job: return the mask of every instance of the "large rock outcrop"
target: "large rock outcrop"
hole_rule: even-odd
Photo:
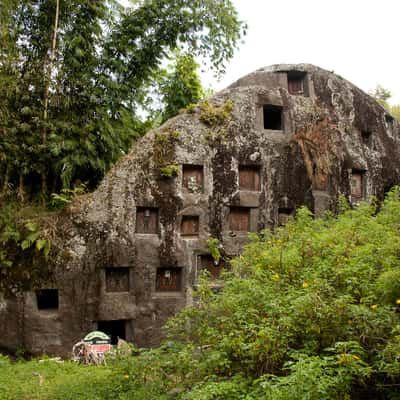
[[[298,206],[306,205],[319,216],[327,209],[335,209],[340,194],[354,203],[373,195],[381,200],[388,188],[400,183],[400,124],[373,99],[341,77],[311,65],[295,65],[277,65],[256,71],[242,78],[204,103],[191,108],[140,139],[126,156],[117,163],[93,195],[72,205],[62,230],[65,244],[53,267],[53,279],[38,292],[26,292],[15,298],[0,298],[0,346],[12,349],[23,347],[32,352],[65,352],[88,331],[99,328],[116,336],[121,336],[141,346],[156,345],[160,340],[162,326],[168,318],[191,301],[193,288],[200,270],[206,268],[216,277],[224,264],[214,265],[207,242],[211,238],[218,239],[225,262],[240,252],[249,231],[256,232],[285,222]]]

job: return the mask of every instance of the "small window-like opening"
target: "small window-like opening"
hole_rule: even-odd
[[[394,117],[393,117],[389,114],[385,114],[385,119],[388,124],[392,124],[394,121]]]
[[[183,178],[182,184],[183,188],[192,193],[197,193],[202,192],[203,188],[203,165],[183,165],[182,170],[182,180]]]
[[[111,337],[111,344],[114,345],[118,344],[118,339],[126,340],[126,320],[106,320],[102,321],[98,321],[97,325],[98,325],[97,329]]]
[[[279,208],[278,211],[278,225],[281,226],[285,225],[288,221],[290,217],[290,216],[294,214],[294,210],[291,208]]]
[[[288,85],[288,92],[293,95],[307,95],[306,91],[305,82],[306,73],[299,71],[291,71],[287,73]]]
[[[273,130],[282,130],[283,128],[282,116],[283,114],[283,108],[279,106],[268,105],[264,105],[263,107],[263,111],[264,129]]]
[[[372,132],[368,130],[362,130],[361,132],[361,136],[364,144],[366,145],[370,145],[371,144]]]
[[[240,190],[255,191],[260,191],[261,187],[260,182],[260,166],[248,166],[240,165],[239,168],[239,186]]]
[[[250,225],[250,208],[246,207],[230,207],[229,222],[230,230],[235,231],[249,231]]]
[[[351,175],[350,181],[351,199],[352,202],[357,202],[361,201],[365,199],[365,171],[357,170],[352,170]]]
[[[211,255],[200,255],[198,258],[198,268],[199,272],[203,270],[207,270],[209,272],[212,279],[217,279],[219,278],[222,271],[225,266],[224,260],[220,260],[217,264]]]
[[[162,292],[179,291],[181,290],[182,268],[171,267],[171,268],[162,267],[157,269],[156,280],[156,291]]]
[[[129,292],[129,268],[125,267],[113,267],[111,268],[106,268],[106,292]]]
[[[53,309],[58,309],[59,307],[59,299],[58,290],[56,289],[42,289],[36,291],[37,308],[40,310]]]
[[[158,234],[158,208],[142,207],[137,207],[136,218],[136,233],[153,234]]]
[[[198,236],[199,232],[199,216],[182,216],[181,229],[181,235],[186,236]]]

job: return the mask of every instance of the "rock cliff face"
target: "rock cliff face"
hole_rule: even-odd
[[[88,199],[72,205],[69,217],[62,229],[66,246],[55,262],[53,280],[39,292],[27,292],[16,298],[0,298],[0,346],[12,349],[23,347],[32,352],[68,352],[73,344],[91,330],[99,329],[134,342],[141,347],[159,344],[162,326],[168,318],[191,301],[195,283],[200,270],[208,269],[215,278],[230,258],[240,253],[249,233],[283,224],[298,206],[306,205],[319,216],[327,209],[335,209],[339,195],[345,195],[353,204],[373,195],[381,199],[390,187],[400,183],[400,124],[369,96],[343,78],[311,65],[295,65],[276,65],[256,71],[242,78],[209,100],[170,120],[159,128],[150,132],[133,146],[129,154],[118,162],[99,187]],[[209,238],[218,239],[224,260],[215,266],[207,244]]]

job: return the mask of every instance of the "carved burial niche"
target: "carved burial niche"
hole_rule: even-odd
[[[184,164],[182,167],[182,185],[185,190],[191,193],[201,193],[203,190],[203,182],[204,178],[203,167],[202,165],[192,165]]]
[[[199,254],[197,263],[198,267],[198,271],[206,270],[209,272],[212,279],[218,279],[220,275],[222,270],[225,266],[225,264],[221,259],[216,265],[212,256],[210,255],[200,255]]]
[[[156,292],[176,292],[181,290],[182,272],[182,268],[173,267],[169,268],[165,267],[157,268],[156,277]]]
[[[198,236],[199,234],[199,216],[187,215],[183,216],[182,215],[181,228],[181,235],[184,236]]]
[[[136,233],[149,234],[158,234],[158,208],[150,207],[137,207],[136,214]]]
[[[126,320],[104,320],[102,321],[98,321],[97,325],[97,329],[102,332],[106,333],[107,335],[111,337],[111,344],[114,345],[118,344],[118,338],[121,339],[126,340]]]
[[[351,173],[350,184],[351,198],[351,202],[355,203],[361,201],[365,199],[366,183],[366,177],[365,172],[366,171],[353,169]]]
[[[362,140],[365,145],[369,146],[371,145],[372,137],[372,132],[368,130],[362,130],[361,133]]]
[[[43,310],[58,309],[59,307],[59,298],[58,289],[41,289],[36,291],[36,295],[37,307],[39,310]]]
[[[239,189],[246,191],[261,191],[260,170],[260,166],[252,165],[239,165]]]
[[[305,72],[297,71],[290,71],[287,73],[288,85],[288,92],[293,95],[301,95],[308,96],[308,92],[306,82],[306,74]]]
[[[105,269],[106,287],[106,292],[129,292],[130,285],[129,278],[129,268],[125,267],[111,267]]]
[[[268,105],[264,105],[263,108],[263,121],[264,129],[273,130],[283,130],[283,108],[280,106]]]
[[[291,208],[279,208],[278,211],[278,226],[282,226],[286,224],[288,221],[290,217],[290,216],[294,214],[294,210]]]
[[[249,231],[250,227],[250,208],[246,207],[230,207],[229,222],[229,227],[231,231]]]

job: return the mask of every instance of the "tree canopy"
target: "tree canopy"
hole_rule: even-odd
[[[397,119],[400,120],[400,104],[392,105],[389,102],[390,98],[391,100],[392,95],[391,91],[385,88],[378,84],[375,88],[374,90],[369,91],[369,94],[373,97],[386,109]]]
[[[135,1],[131,8],[123,7],[115,0],[41,0],[36,1],[20,0],[11,2],[7,0],[2,2],[0,14],[0,183],[3,194],[15,189],[23,200],[27,191],[30,196],[40,194],[45,196],[64,187],[70,187],[76,181],[89,181],[89,186],[95,186],[113,162],[126,152],[134,139],[143,133],[146,128],[138,116],[138,111],[146,102],[146,91],[165,60],[175,49],[181,48],[209,61],[210,67],[221,73],[224,69],[224,62],[231,58],[245,27],[239,19],[230,0],[165,0]]]

